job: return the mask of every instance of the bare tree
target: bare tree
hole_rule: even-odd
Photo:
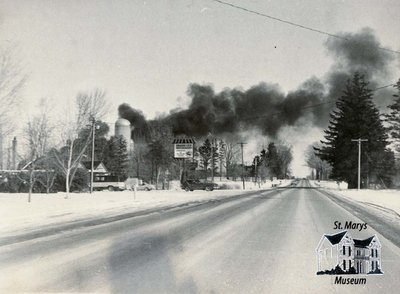
[[[25,83],[27,77],[23,72],[19,61],[17,61],[15,56],[16,46],[10,46],[6,47],[0,47],[0,126],[2,135],[7,134],[13,129],[12,118],[13,111],[19,104],[21,91]]]
[[[287,178],[289,175],[289,166],[293,159],[292,148],[286,144],[281,144],[277,146],[278,159],[280,166],[281,173],[280,177]]]
[[[91,92],[82,92],[77,94],[76,101],[77,109],[78,111],[77,118],[81,120],[77,123],[83,125],[92,119],[100,120],[104,118],[105,115],[109,113],[110,106],[106,98],[106,92],[102,90],[96,88]]]
[[[226,176],[228,180],[230,176],[231,176],[235,165],[237,163],[239,154],[240,153],[237,144],[232,142],[228,142],[225,144],[224,153],[224,166],[226,169]]]
[[[16,50],[15,46],[0,46],[0,140],[4,141],[6,136],[10,134],[14,129],[13,116],[12,116],[17,108],[20,104],[21,92],[26,80],[26,76],[23,72],[22,67],[17,59],[15,54]],[[3,169],[3,155],[2,144],[0,144],[0,169]]]
[[[54,127],[51,123],[49,118],[50,108],[49,104],[47,103],[45,99],[42,99],[39,105],[39,114],[31,118],[28,123],[24,131],[28,144],[28,161],[25,166],[29,172],[29,182],[28,180],[29,187],[28,202],[31,202],[31,196],[33,188],[37,180],[36,165],[39,160],[43,160],[49,149],[49,143]]]
[[[306,164],[312,169],[315,170],[315,177],[320,180],[327,179],[332,169],[331,165],[316,155],[316,151],[314,149],[315,147],[318,148],[320,147],[320,143],[317,142],[309,146],[305,153],[306,160]],[[314,178],[314,172],[312,177]]]
[[[65,198],[69,198],[70,188],[75,175],[86,149],[92,138],[92,129],[82,143],[77,141],[80,131],[86,126],[91,123],[93,123],[97,120],[103,118],[109,109],[108,104],[105,98],[105,92],[97,89],[88,93],[78,93],[76,100],[76,104],[77,110],[75,115],[71,115],[61,122],[61,129],[60,131],[62,144],[63,146],[60,152],[53,152],[58,166],[65,176],[66,194]]]

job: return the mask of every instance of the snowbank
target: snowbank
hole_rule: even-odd
[[[245,181],[245,186],[246,190],[250,190],[267,189],[274,187],[272,186],[281,187],[285,187],[290,186],[292,180],[279,180],[273,181],[267,180],[267,181],[259,183],[257,183],[253,181]],[[222,179],[222,180],[217,179],[213,181],[218,184],[220,187],[220,189],[242,189],[243,185],[242,181],[231,181],[226,179]]]
[[[389,210],[391,210],[400,215],[400,190],[379,190],[363,189],[359,191],[355,189],[347,189],[347,183],[341,182],[339,186],[335,181],[310,181],[311,185],[315,187],[320,187],[329,189],[333,190],[337,190],[336,194],[340,195],[348,199],[348,200],[355,201],[362,204],[372,206],[379,209],[379,208]]]
[[[65,199],[65,193],[49,194],[32,194],[32,203],[27,203],[28,195],[24,193],[16,194],[0,193],[0,213],[2,220],[0,224],[0,233],[5,234],[27,229],[39,228],[43,226],[72,221],[85,220],[133,212],[153,208],[172,206],[194,201],[200,201],[212,199],[218,199],[236,195],[243,192],[240,190],[228,190],[222,191],[216,190],[211,192],[201,191],[186,192],[184,191],[138,191],[135,198],[134,191],[112,192],[94,192],[93,194],[85,193],[71,193],[69,199]]]
[[[2,220],[0,224],[0,234],[8,234],[18,231],[39,228],[43,226],[82,220],[86,220],[145,210],[178,205],[190,202],[203,201],[213,199],[219,199],[240,194],[242,193],[242,182],[225,181],[221,182],[216,181],[219,184],[226,184],[230,190],[215,190],[211,192],[201,191],[186,192],[181,189],[179,184],[174,184],[171,190],[136,191],[136,195],[133,191],[114,192],[104,191],[94,192],[93,194],[85,193],[71,193],[69,199],[65,199],[65,193],[47,194],[32,194],[32,203],[27,202],[28,196],[25,192],[16,194],[8,193],[0,193],[0,213]],[[263,190],[272,188],[270,182],[259,186],[252,182],[246,182],[246,191],[251,190]],[[291,181],[286,181],[282,180],[281,186],[289,186]]]
[[[309,181],[312,187],[319,187],[329,189],[345,190],[348,189],[348,184],[345,182],[327,181],[323,181],[311,180]]]
[[[384,208],[395,211],[396,213],[400,215],[400,190],[373,190],[365,189],[359,191],[351,189],[352,190],[340,191],[340,194],[352,200],[365,204],[379,207]]]

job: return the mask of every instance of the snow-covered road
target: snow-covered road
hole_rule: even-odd
[[[144,216],[126,219],[92,227],[69,231],[42,238],[0,247],[0,293],[19,291],[50,292],[67,291],[71,292],[180,293],[371,293],[395,293],[400,285],[400,249],[373,229],[374,224],[369,222],[367,230],[350,230],[352,237],[360,239],[377,234],[382,244],[382,269],[385,275],[365,276],[367,285],[335,285],[333,276],[316,276],[317,260],[315,250],[323,234],[340,232],[334,229],[334,221],[363,222],[315,189],[281,189],[283,190],[260,191],[246,196],[233,198],[229,201],[212,201],[183,209],[155,213]]]

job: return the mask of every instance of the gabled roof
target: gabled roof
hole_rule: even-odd
[[[368,247],[374,238],[376,236],[373,236],[363,240],[353,239],[354,241],[354,246],[357,247],[364,248]]]
[[[86,169],[90,170],[91,168],[91,161],[82,161],[81,163]],[[94,170],[95,170],[100,166],[98,165],[102,164],[102,161],[94,161]]]
[[[325,234],[324,236],[328,239],[331,244],[334,245],[338,244],[346,234],[347,232],[348,231],[344,231],[333,235],[329,235]]]

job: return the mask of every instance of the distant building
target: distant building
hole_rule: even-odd
[[[338,265],[343,271],[348,271],[353,267],[357,274],[367,274],[381,269],[381,244],[376,235],[363,240],[353,239],[346,230],[339,233],[330,235],[326,234],[322,237],[316,249],[318,262],[318,272],[333,269]]]

